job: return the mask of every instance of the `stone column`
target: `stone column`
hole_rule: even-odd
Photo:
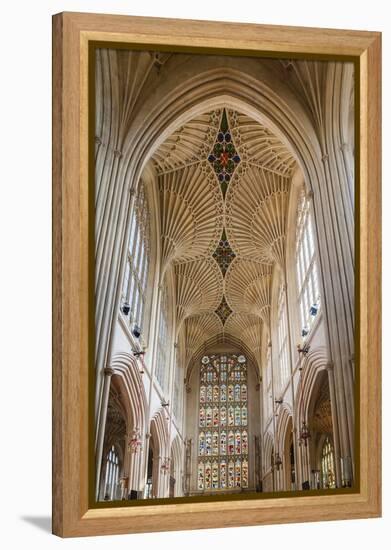
[[[109,397],[111,381],[111,377],[116,372],[110,367],[106,367],[104,370],[104,380],[102,396],[102,413],[100,417],[100,422],[98,428],[97,448],[96,457],[96,500],[99,496],[99,483],[101,470],[103,449],[105,432]]]
[[[341,487],[341,465],[340,438],[339,421],[337,412],[336,401],[335,389],[334,374],[333,369],[334,367],[332,362],[329,362],[326,367],[328,373],[328,377],[330,396],[332,415],[333,433],[333,437],[336,475],[336,479],[337,487]]]
[[[156,297],[155,308],[151,309],[151,316],[154,320],[151,336],[152,341],[151,350],[150,373],[150,382],[148,396],[148,407],[145,421],[146,423],[146,430],[144,444],[144,458],[143,465],[144,485],[147,481],[148,459],[150,441],[151,433],[150,435],[151,410],[153,386],[156,368],[156,360],[158,337],[158,332],[160,317],[160,305],[162,290],[162,285],[159,284],[157,291]]]

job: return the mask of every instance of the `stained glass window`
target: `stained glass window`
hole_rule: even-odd
[[[199,490],[206,491],[213,491],[225,489],[248,488],[248,419],[247,364],[245,356],[227,355],[214,355],[209,357],[204,357],[201,363],[200,376],[199,417],[199,430],[197,484]]]
[[[323,488],[336,488],[335,479],[334,454],[333,447],[328,437],[327,437],[323,445],[322,451],[321,466],[322,480],[322,484]]]
[[[318,274],[316,256],[314,242],[314,235],[313,226],[310,209],[310,201],[302,188],[298,205],[296,239],[296,267],[298,290],[298,301],[301,326],[301,335],[304,340],[311,329],[320,308],[320,293],[318,279]]]

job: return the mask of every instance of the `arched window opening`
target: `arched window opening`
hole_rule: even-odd
[[[197,486],[199,491],[231,490],[248,487],[249,466],[248,461],[249,450],[248,419],[247,364],[244,355],[214,355],[203,357],[200,372],[199,416],[198,461]]]
[[[324,488],[335,488],[336,486],[335,476],[334,457],[334,450],[332,444],[327,436],[323,445],[322,449],[321,464],[322,486]]]
[[[157,347],[156,368],[156,377],[162,389],[166,392],[168,379],[168,362],[169,358],[168,354],[169,344],[168,315],[168,291],[166,283],[162,290],[160,304],[160,312]]]
[[[104,500],[115,500],[117,497],[116,493],[119,481],[119,460],[118,455],[113,444],[107,455],[106,464],[105,482],[104,487]]]
[[[276,380],[276,391],[281,392],[289,377],[290,373],[288,355],[288,333],[287,326],[286,303],[286,296],[285,285],[281,284],[279,292],[277,310],[277,316],[278,355],[278,366]]]
[[[298,205],[296,239],[296,267],[298,291],[298,301],[300,320],[300,326],[301,336],[305,339],[309,333],[320,308],[320,294],[319,287],[317,263],[314,242],[314,232],[310,209],[310,201],[303,189],[300,195]]]
[[[145,192],[144,184],[141,182],[135,202],[131,220],[129,242],[127,252],[126,265],[122,291],[121,310],[125,316],[129,317],[129,323],[135,335],[144,331],[144,321],[146,302],[146,291],[148,275],[148,271],[150,263],[150,238],[149,211],[147,199]]]
[[[153,472],[153,451],[150,446],[148,452],[147,474],[147,480],[145,490],[145,498],[147,499],[152,498],[152,494]]]

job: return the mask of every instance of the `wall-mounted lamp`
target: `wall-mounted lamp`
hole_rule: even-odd
[[[132,329],[132,333],[134,337],[138,339],[140,337],[141,333],[141,328],[136,324],[135,324]]]
[[[130,304],[128,302],[124,302],[124,303],[121,308],[123,313],[127,316],[129,314],[130,308]]]
[[[317,312],[318,312],[319,306],[317,303],[315,303],[311,306],[310,311],[311,316],[316,316]]]

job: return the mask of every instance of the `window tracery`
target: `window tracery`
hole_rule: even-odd
[[[115,494],[119,479],[119,460],[118,455],[113,444],[107,455],[106,466],[105,480],[104,489],[104,500],[113,500],[116,498],[116,494]]]
[[[276,380],[276,390],[281,391],[289,378],[290,372],[288,354],[288,332],[287,325],[286,302],[286,296],[285,285],[281,283],[279,292],[277,309],[278,315],[277,336],[278,334],[278,366]]]
[[[135,202],[131,220],[126,262],[125,272],[122,290],[121,309],[124,315],[128,316],[130,326],[136,325],[141,331],[143,329],[146,301],[146,292],[149,264],[150,266],[150,235],[149,212],[148,203],[143,182],[141,182]]]
[[[200,372],[198,461],[197,485],[199,490],[207,491],[212,490],[243,488],[248,487],[248,402],[247,379],[247,364],[245,356],[229,355],[213,355],[203,357]]]
[[[322,450],[321,464],[322,484],[323,488],[335,488],[336,486],[335,476],[334,457],[334,451],[333,447],[329,438],[327,437],[323,445]]]
[[[302,188],[298,206],[296,237],[296,270],[298,290],[298,302],[299,308],[301,337],[305,339],[309,333],[320,308],[320,292],[319,287],[317,263],[314,242],[314,232],[310,209],[310,200]]]
[[[158,332],[156,367],[156,377],[162,389],[166,391],[166,386],[168,379],[168,364],[169,356],[168,358],[169,340],[168,315],[168,291],[167,284],[164,284],[161,292],[160,305],[160,312]]]

